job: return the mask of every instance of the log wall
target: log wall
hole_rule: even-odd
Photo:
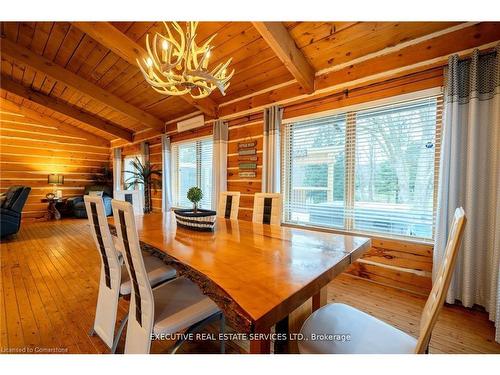
[[[93,176],[102,173],[102,166],[109,166],[110,148],[109,141],[89,135],[88,137],[77,128],[59,123],[51,118],[38,117],[34,119],[22,114],[16,110],[16,106],[10,103],[8,110],[4,109],[7,102],[3,102],[0,117],[0,192],[5,192],[11,185],[29,185],[32,189],[22,213],[23,220],[43,218],[47,211],[47,204],[41,201],[46,194],[53,191],[53,186],[48,184],[48,174],[56,173],[64,175],[64,184],[57,187],[63,192],[63,197],[69,197],[83,194],[85,186],[93,184]]]

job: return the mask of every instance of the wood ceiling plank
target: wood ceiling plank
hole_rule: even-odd
[[[318,51],[313,55],[309,56],[313,65],[323,69],[333,65],[347,63],[351,60],[377,52],[396,45],[405,42],[457,25],[459,23],[443,22],[427,22],[423,23],[417,22],[410,22],[408,23],[396,23],[382,32],[376,33],[371,33],[361,38],[352,40],[350,42],[337,46],[333,48],[332,44],[327,48]]]
[[[62,83],[92,97],[102,103],[145,124],[150,127],[162,131],[164,126],[164,122],[157,118],[131,105],[96,85],[50,61],[26,49],[5,39],[2,46],[2,53],[10,56],[24,63]]]
[[[99,43],[113,51],[117,55],[128,62],[132,65],[136,65],[136,59],[141,59],[147,55],[146,50],[126,35],[122,33],[112,25],[106,22],[75,22],[73,24],[84,32],[89,35]],[[189,95],[183,95],[182,98],[209,116],[216,116],[217,112],[217,105],[211,98],[199,99],[194,99]]]
[[[55,22],[37,22],[35,27],[35,31],[30,48],[34,52],[42,56],[47,43],[52,29]]]
[[[356,24],[358,22],[300,22],[300,23],[288,31],[296,43],[297,47],[301,49],[307,45],[313,44],[340,31]]]
[[[2,84],[1,88],[25,99],[31,101],[67,116],[70,117],[118,137],[130,141],[132,138],[132,133],[118,126],[105,121],[79,109],[57,100],[57,99],[47,96],[15,82],[9,78],[2,76]]]
[[[26,47],[30,46],[32,42],[35,30],[36,23],[34,22],[20,22],[19,29],[19,34],[16,42]]]
[[[19,28],[19,22],[12,22],[8,21],[10,22],[1,22],[1,34],[7,38],[11,40],[16,41],[18,36]]]
[[[314,92],[314,80],[315,72],[313,68],[309,63],[301,51],[297,48],[293,39],[288,32],[284,25],[280,22],[253,22],[254,27],[256,28],[264,39],[295,78],[308,92]]]
[[[9,77],[12,77],[13,63],[9,58],[5,56],[1,56],[1,73]]]
[[[384,73],[390,70],[409,66],[424,61],[431,60],[437,57],[446,56],[453,53],[482,45],[496,40],[500,40],[500,22],[487,22],[478,24],[433,38],[404,48],[400,50],[387,54],[383,54],[356,64],[351,65],[337,71],[330,72],[318,77],[316,85],[317,89],[325,88],[335,84],[347,82],[362,78],[371,75]]]
[[[235,87],[234,91],[224,97],[225,102],[235,100],[241,97],[246,96],[259,91],[264,90],[270,87],[292,81],[293,79],[290,74],[288,70],[284,67],[280,67],[268,72],[269,76],[273,77],[266,80],[258,82],[253,82],[252,85],[247,86],[244,84],[239,85],[239,87]]]
[[[435,37],[390,53],[378,56],[317,77],[315,85],[318,96],[324,95],[334,88],[338,89],[363,82],[370,82],[383,79],[390,76],[402,75],[425,70],[434,67],[446,65],[447,57],[451,54],[469,50],[484,45],[494,43],[500,39],[500,22],[484,22],[459,30]],[[236,114],[241,115],[255,111],[265,106],[285,103],[303,98],[308,97],[306,90],[299,84],[292,84],[285,87],[278,88],[261,93],[252,97],[242,99],[227,105],[221,105],[220,114],[222,118],[230,117]]]

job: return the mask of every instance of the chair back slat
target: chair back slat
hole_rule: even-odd
[[[432,331],[436,323],[440,311],[444,303],[452,277],[454,268],[458,254],[462,237],[466,222],[466,216],[462,207],[456,209],[451,229],[442,262],[435,278],[433,286],[426,303],[421,317],[419,337],[415,352],[418,353],[424,353],[428,347]]]
[[[275,225],[281,225],[282,203],[282,198],[281,194],[277,193],[256,193],[254,196],[254,202],[252,222],[259,223]]]
[[[240,192],[236,191],[228,191],[224,192],[221,192],[219,198],[217,210],[217,217],[220,217],[233,220],[237,220],[238,218],[240,197]]]
[[[100,257],[101,263],[101,268],[99,289],[94,324],[94,330],[110,348],[114,340],[114,332],[121,279],[121,263],[110,232],[105,211],[104,203],[102,197],[85,195],[84,200],[90,230]]]
[[[127,329],[127,338],[125,346],[125,353],[148,353],[150,349],[151,339],[151,335],[154,317],[154,300],[152,290],[145,266],[135,222],[134,209],[131,203],[124,201],[112,200],[113,215],[118,238],[120,245],[123,250],[123,254],[128,272],[130,277],[132,289],[129,311],[129,319]]]

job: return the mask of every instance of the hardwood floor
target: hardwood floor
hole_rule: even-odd
[[[66,219],[58,222],[39,222],[25,223],[17,236],[0,244],[1,277],[0,282],[0,353],[14,352],[97,353],[105,353],[109,351],[98,337],[89,337],[87,333],[92,325],[98,284],[99,262],[98,255],[86,226],[86,220]],[[379,285],[347,275],[341,275],[328,286],[328,300],[347,303],[371,314],[413,335],[417,335],[420,313],[426,301],[423,297],[392,288]],[[488,321],[486,313],[457,306],[445,306],[440,317],[431,341],[430,353],[500,353],[500,344],[494,343],[494,324]],[[218,342],[201,341],[187,343],[180,349],[181,353],[216,353],[220,350]],[[242,353],[248,349],[248,342],[232,341],[226,344],[226,353]],[[168,352],[169,342],[153,342],[152,353]],[[119,308],[119,319],[125,315],[128,307],[127,302],[121,300]],[[207,332],[217,332],[217,326],[206,327]],[[124,339],[118,347],[118,352],[123,351]]]

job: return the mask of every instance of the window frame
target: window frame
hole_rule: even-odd
[[[143,191],[144,189],[143,185],[141,184],[134,184],[133,188],[128,188],[128,189],[125,187],[126,181],[129,178],[125,176],[128,173],[127,168],[127,161],[130,160],[134,160],[137,158],[142,161],[142,155],[140,154],[132,154],[128,155],[123,156],[123,181],[122,186],[123,190],[129,191],[132,190],[136,190]],[[134,173],[138,170],[134,168]]]
[[[314,224],[296,223],[287,221],[285,209],[282,214],[282,225],[290,227],[305,228],[332,233],[363,235],[378,238],[386,238],[413,243],[432,244],[434,240],[436,219],[439,172],[439,161],[441,146],[443,109],[443,87],[433,88],[400,95],[392,96],[377,100],[362,103],[285,119],[281,123],[281,133],[284,134],[284,128],[290,124],[302,121],[318,119],[330,116],[345,114],[346,120],[345,139],[356,135],[356,123],[349,116],[356,117],[356,112],[367,110],[386,105],[395,105],[409,101],[437,97],[437,113],[442,115],[436,117],[436,127],[435,131],[436,137],[434,165],[433,211],[432,238],[416,237],[386,233],[358,230],[354,229],[355,178],[356,142],[345,142],[345,150],[344,201],[346,213],[344,220],[344,228],[339,228]],[[289,158],[286,148],[287,141],[283,135],[281,141],[281,161],[282,177],[280,183],[282,195],[287,187],[284,183],[285,179],[286,163]]]
[[[179,155],[178,151],[179,147],[184,144],[195,143],[196,145],[196,161],[196,180],[197,186],[201,186],[201,170],[198,170],[198,159],[201,155],[201,142],[207,140],[211,141],[213,140],[212,136],[201,136],[171,143],[172,150],[171,167],[171,180],[170,182],[172,194],[172,209],[181,209],[192,208],[190,207],[184,207],[180,206],[178,199],[179,183],[179,178],[178,159]],[[211,188],[210,191],[211,203],[213,200],[212,194],[213,188]],[[211,161],[213,166],[213,154]],[[197,146],[198,142],[200,142],[200,147]],[[200,153],[198,156],[198,149]],[[212,186],[213,187],[213,179],[212,181]],[[201,158],[200,160],[200,166],[201,164]]]

